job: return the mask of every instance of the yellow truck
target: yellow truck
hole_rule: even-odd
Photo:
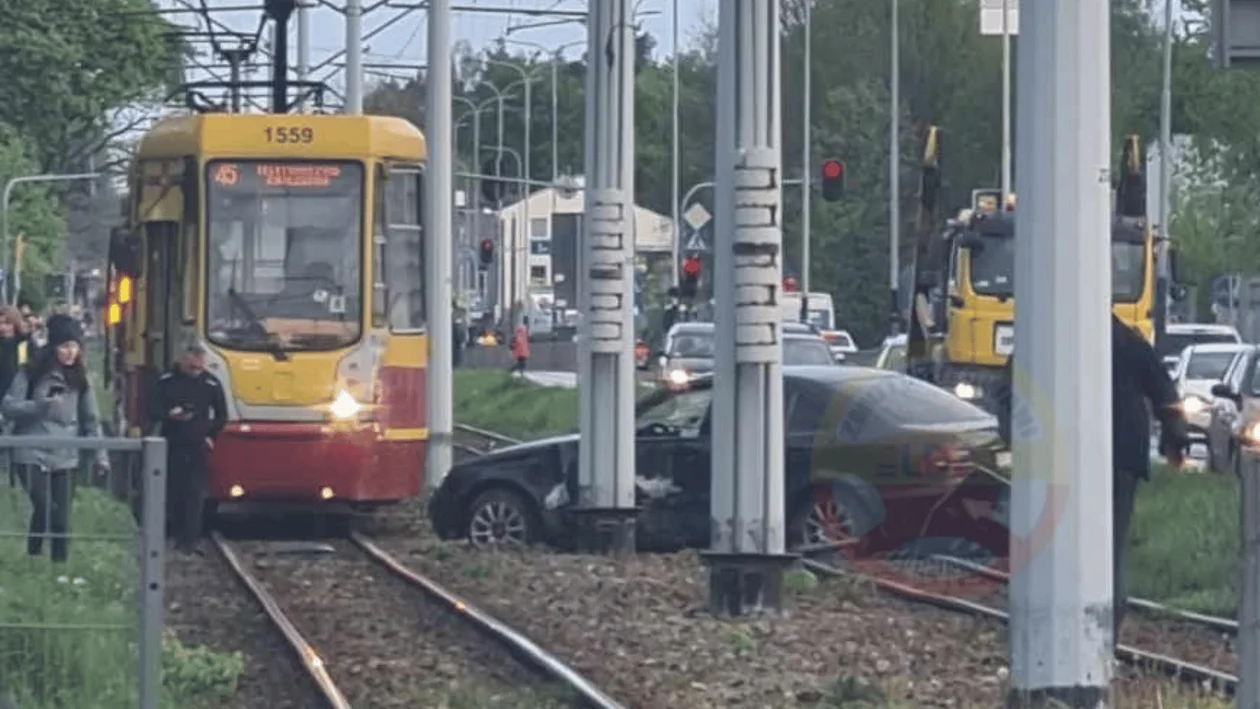
[[[1014,350],[1015,196],[1001,204],[998,190],[974,190],[971,208],[962,210],[938,232],[931,225],[939,183],[939,140],[936,128],[930,128],[924,155],[924,181],[920,196],[921,219],[914,266],[915,292],[909,320],[907,366],[910,373],[933,382],[990,411],[996,412],[996,395],[1007,360]],[[1116,316],[1154,342],[1157,239],[1145,218],[1145,177],[1137,135],[1127,137],[1114,201],[1115,209],[1111,232],[1113,308]]]

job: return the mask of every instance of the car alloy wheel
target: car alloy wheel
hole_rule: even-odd
[[[479,496],[470,508],[468,516],[468,539],[475,547],[482,548],[507,546],[520,547],[531,543],[533,534],[532,515],[519,495],[507,490],[491,490]]]
[[[812,500],[799,531],[799,543],[807,549],[815,549],[848,541],[851,537],[852,517],[844,505],[828,496]]]

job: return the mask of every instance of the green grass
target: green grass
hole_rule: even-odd
[[[505,372],[496,370],[456,370],[454,384],[454,415],[456,421],[518,438],[529,439],[575,431],[579,427],[578,390],[541,386],[524,379],[512,377]]]
[[[0,678],[0,697],[6,692],[21,709],[60,709],[64,707],[91,707],[95,709],[133,709],[137,704],[138,553],[132,540],[70,539],[70,561],[55,566],[45,556],[34,558],[26,556],[24,531],[28,510],[23,493],[0,483]],[[219,706],[236,691],[236,682],[243,669],[243,657],[183,646],[169,634],[163,641],[163,709],[203,709]],[[94,488],[80,487],[74,495],[71,526],[74,535],[136,535],[130,511]]]
[[[1184,609],[1234,617],[1236,605],[1240,541],[1238,486],[1234,475],[1173,473],[1156,467],[1150,481],[1140,487],[1130,538],[1131,550],[1129,562],[1130,594]]]

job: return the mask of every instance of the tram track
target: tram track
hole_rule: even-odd
[[[530,706],[539,709],[578,707],[619,709],[623,707],[562,661],[435,580],[397,560],[368,537],[358,533],[324,544],[319,556],[287,555],[283,545],[294,546],[292,542],[229,541],[215,532],[212,543],[276,627],[322,695],[324,706],[331,708],[436,706],[452,692],[480,707]]]

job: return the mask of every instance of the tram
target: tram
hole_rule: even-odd
[[[418,494],[428,436],[425,409],[427,351],[423,273],[422,182],[427,145],[419,129],[401,118],[356,115],[209,113],[165,118],[143,136],[131,169],[126,226],[111,234],[107,321],[112,353],[106,378],[115,397],[115,425],[129,436],[147,435],[156,423],[146,406],[154,383],[190,342],[206,349],[208,368],[224,385],[230,420],[210,455],[211,501],[323,508],[340,505],[366,510]]]

